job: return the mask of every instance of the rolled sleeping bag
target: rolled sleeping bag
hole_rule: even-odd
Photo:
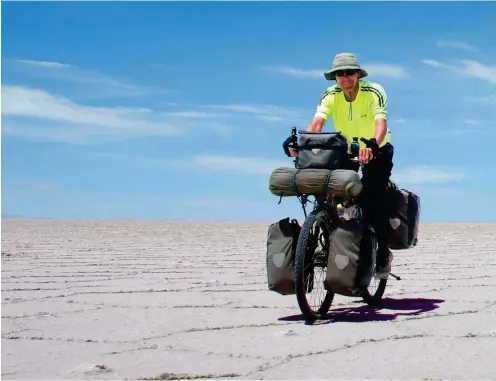
[[[269,180],[269,189],[271,193],[277,196],[284,197],[296,196],[301,194],[316,195],[333,195],[340,198],[350,198],[355,197],[362,191],[362,184],[358,173],[354,170],[338,169],[333,170],[308,168],[306,169],[299,169],[287,167],[281,167],[275,169],[272,173]]]

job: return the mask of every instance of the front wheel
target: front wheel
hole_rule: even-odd
[[[387,284],[387,277],[385,280],[384,278],[378,279],[373,276],[370,283],[368,287],[363,290],[362,298],[364,302],[371,306],[377,306],[381,303]],[[377,284],[377,288],[373,292],[374,287],[370,287]]]
[[[309,214],[304,223],[300,232],[296,250],[294,272],[295,288],[298,304],[302,313],[307,320],[311,321],[325,318],[334,298],[334,293],[328,291],[324,288],[327,266],[327,255],[329,244],[329,236],[330,234],[326,214],[322,211],[314,210]],[[319,299],[315,304],[309,302],[311,292],[316,290]],[[316,273],[323,275],[320,280],[316,277]],[[320,250],[317,250],[319,243],[323,246]]]

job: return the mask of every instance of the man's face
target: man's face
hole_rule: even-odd
[[[345,91],[352,91],[356,85],[358,81],[359,73],[359,71],[354,69],[350,69],[346,70],[340,70],[336,72],[336,80],[339,86]]]

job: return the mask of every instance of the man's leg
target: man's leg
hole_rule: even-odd
[[[387,242],[392,230],[389,221],[390,204],[387,197],[387,189],[393,166],[394,147],[388,143],[380,149],[381,153],[378,157],[373,159],[370,163],[364,166],[362,180],[364,187],[363,191],[362,207],[364,211],[364,216],[369,224],[373,227],[377,234],[378,244],[376,267],[377,276],[387,276],[390,270],[392,255],[388,247]]]

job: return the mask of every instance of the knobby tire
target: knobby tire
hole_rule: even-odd
[[[303,315],[307,321],[312,321],[325,318],[334,298],[334,293],[330,292],[326,290],[326,295],[319,309],[315,311],[310,307],[306,297],[307,286],[305,280],[307,271],[305,271],[308,265],[313,265],[313,258],[314,252],[309,253],[308,250],[309,240],[312,229],[315,223],[324,216],[324,212],[316,210],[313,210],[306,218],[301,229],[296,249],[294,270],[295,288],[298,305]]]

